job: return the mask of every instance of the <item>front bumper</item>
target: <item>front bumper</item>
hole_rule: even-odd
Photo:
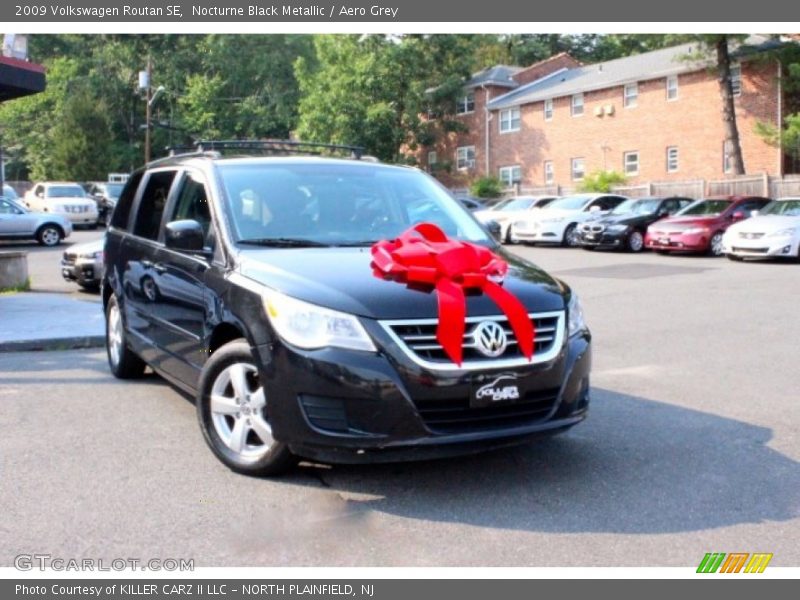
[[[521,229],[518,227],[513,227],[511,231],[511,237],[512,241],[527,243],[561,243],[564,235],[564,228],[547,224],[534,224],[525,229]]]
[[[520,442],[535,437],[557,433],[573,426],[585,418],[589,402],[589,375],[591,364],[591,335],[586,332],[568,339],[553,361],[504,369],[433,371],[417,365],[396,348],[376,354],[335,349],[304,351],[290,348],[280,342],[256,347],[268,401],[269,417],[275,438],[286,443],[298,455],[327,462],[384,462],[460,455]],[[519,401],[475,408],[470,406],[470,398],[475,385],[482,385],[501,374],[511,372],[518,377],[520,396]],[[392,348],[390,341],[375,323],[371,332],[382,348]]]
[[[623,248],[627,237],[627,230],[618,232],[613,232],[606,230],[602,232],[589,232],[581,231],[580,240],[581,245],[585,247],[596,248],[605,248],[616,249]]]
[[[79,213],[63,212],[55,213],[65,218],[73,225],[96,225],[98,221],[98,214],[97,210]]]
[[[735,238],[731,240],[723,238],[723,253],[745,258],[774,258],[778,257],[793,258],[798,256],[798,246],[800,243],[787,236],[773,238],[763,237],[759,239],[747,239]]]
[[[65,280],[75,282],[82,286],[88,287],[99,286],[102,279],[103,267],[102,261],[90,258],[80,258],[72,259],[62,258],[60,265],[62,276]]]
[[[652,233],[648,232],[645,241],[645,246],[650,249],[660,251],[697,252],[706,252],[709,248],[711,233],[688,234],[677,232]]]

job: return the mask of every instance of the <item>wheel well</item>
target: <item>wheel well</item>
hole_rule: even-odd
[[[46,222],[39,226],[36,231],[36,235],[38,236],[42,229],[48,226],[55,227],[60,233],[63,239],[65,234],[64,229],[57,223],[50,222]]]
[[[108,303],[113,291],[110,285],[106,281],[101,284],[102,294],[102,298],[104,310],[107,309]]]
[[[245,337],[242,331],[235,325],[228,323],[222,323],[217,325],[212,333],[209,343],[208,350],[209,355],[214,353],[218,349],[225,344],[234,340]]]

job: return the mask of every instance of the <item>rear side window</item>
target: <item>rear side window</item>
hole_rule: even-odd
[[[176,172],[171,171],[152,172],[148,179],[138,207],[133,234],[148,239],[154,240],[158,238],[163,213]]]
[[[126,184],[119,198],[112,214],[111,223],[113,227],[120,229],[127,229],[129,216],[132,204],[144,172],[139,172],[132,175]]]

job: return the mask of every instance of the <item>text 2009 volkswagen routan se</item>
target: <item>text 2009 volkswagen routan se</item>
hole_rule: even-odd
[[[106,313],[108,358],[111,370],[119,379],[141,376],[147,364],[173,384],[196,396],[197,414],[204,437],[214,454],[231,469],[247,474],[278,474],[301,457],[326,462],[395,461],[466,453],[563,431],[583,420],[589,404],[590,338],[577,297],[564,283],[500,247],[477,221],[433,179],[417,169],[384,165],[371,160],[295,155],[316,146],[289,145],[290,155],[253,156],[252,149],[270,144],[216,144],[155,162],[133,174],[120,197],[106,237],[103,300]]]

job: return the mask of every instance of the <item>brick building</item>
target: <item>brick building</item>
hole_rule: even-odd
[[[521,187],[576,186],[586,174],[600,170],[614,170],[625,174],[630,185],[654,181],[722,178],[731,171],[724,136],[717,76],[709,60],[687,60],[700,52],[696,44],[687,44],[591,65],[582,65],[563,54],[524,69],[498,66],[475,75],[465,88],[471,110],[461,111],[469,132],[440,135],[435,145],[422,151],[417,158],[448,186],[459,187],[487,173],[498,175],[507,185],[519,180]],[[765,51],[776,48],[776,42],[754,36],[748,40],[747,51],[734,51],[733,84],[742,152],[747,173],[784,174],[786,161],[781,150],[766,143],[755,131],[757,121],[779,126],[784,113],[780,79],[781,65]],[[504,85],[490,76],[502,71],[507,78]]]

